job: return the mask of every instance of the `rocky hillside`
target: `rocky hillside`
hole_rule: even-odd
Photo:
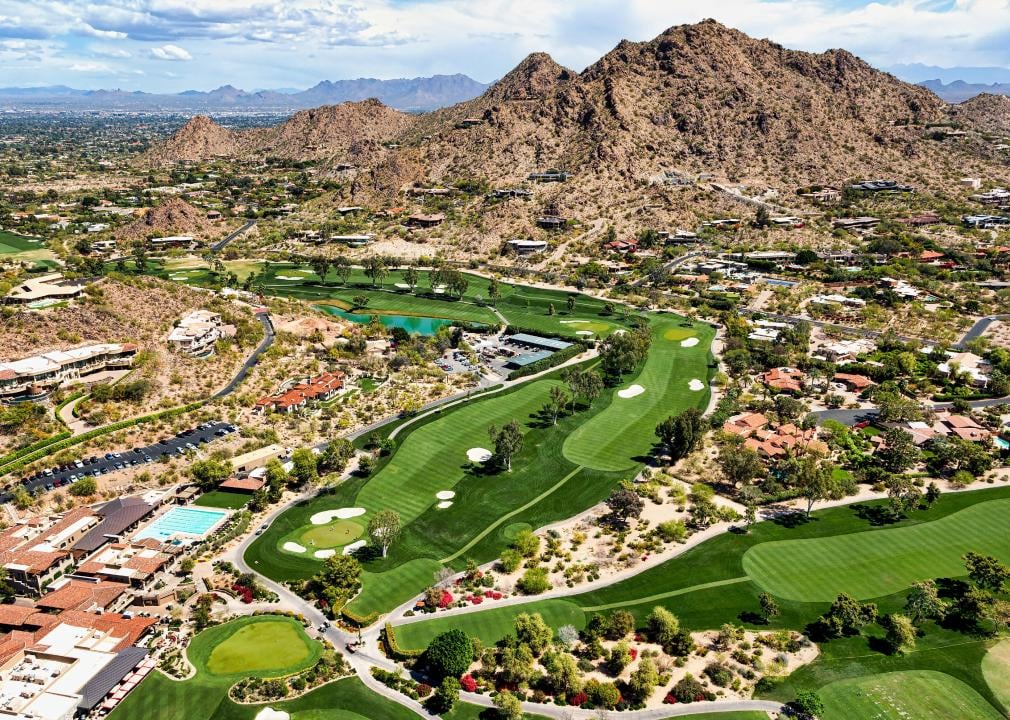
[[[952,106],[950,112],[952,118],[960,124],[974,128],[982,132],[1005,136],[1010,135],[1010,98],[1004,95],[980,94],[958,105]]]
[[[152,148],[145,156],[146,163],[154,165],[183,161],[204,161],[219,157],[233,157],[240,149],[239,134],[221,126],[208,117],[199,115],[190,119],[184,126],[162,143]]]
[[[114,236],[116,240],[122,243],[172,235],[188,235],[205,240],[215,238],[223,234],[226,228],[222,223],[208,220],[205,212],[178,198],[171,198],[152,208],[142,216],[115,231]]]
[[[948,182],[938,174],[952,153],[962,153],[957,162],[966,170],[978,164],[964,151],[928,139],[922,126],[948,118],[948,107],[934,93],[876,70],[843,49],[817,54],[789,50],[767,40],[758,40],[710,20],[698,24],[674,27],[649,42],[624,42],[580,74],[564,68],[542,53],[533,54],[478,98],[424,115],[406,116],[373,100],[303,111],[275,128],[226,135],[205,124],[205,138],[194,137],[190,125],[150,155],[150,159],[183,158],[205,148],[225,148],[225,138],[238,138],[234,157],[270,155],[354,164],[367,169],[357,182],[383,194],[418,178],[438,183],[477,175],[497,186],[519,182],[535,169],[563,168],[576,176],[565,188],[544,188],[542,200],[582,204],[614,197],[632,200],[648,179],[669,168],[695,174],[710,173],[719,180],[785,188],[807,183],[839,183],[857,176],[895,176],[919,185]],[[396,140],[402,146],[393,152],[382,146],[385,140]]]

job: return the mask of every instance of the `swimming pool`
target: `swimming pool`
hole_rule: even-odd
[[[187,507],[178,506],[172,508],[136,534],[133,539],[138,540],[152,538],[161,542],[167,542],[174,538],[183,541],[191,541],[204,538],[211,530],[229,514],[227,511],[218,509]]]

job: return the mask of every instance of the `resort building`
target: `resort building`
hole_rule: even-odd
[[[72,564],[71,546],[99,523],[99,517],[89,508],[79,508],[58,516],[29,518],[0,531],[0,563],[8,572],[8,580],[16,593],[36,596],[41,595],[46,587],[65,572]]]
[[[165,546],[155,539],[149,538],[131,542],[113,543],[100,550],[83,562],[74,573],[74,577],[91,578],[99,582],[116,582],[138,590],[149,589],[158,573],[171,567],[178,552],[178,547],[173,554],[167,551],[174,546]]]
[[[255,405],[255,410],[261,413],[271,411],[289,413],[303,408],[313,402],[324,402],[333,398],[343,386],[344,373],[338,372],[325,372],[293,386],[283,392],[273,395],[260,398]]]
[[[272,460],[284,456],[285,452],[285,448],[280,445],[274,444],[236,456],[231,461],[233,469],[236,473],[249,472],[259,467],[265,466]]]
[[[182,351],[194,356],[203,357],[208,356],[213,350],[214,344],[219,340],[228,336],[234,335],[235,330],[233,326],[223,324],[220,314],[204,310],[196,310],[181,319],[168,336],[168,341],[176,346]]]
[[[526,239],[508,240],[507,245],[518,255],[528,255],[542,252],[546,250],[548,246],[547,241]]]
[[[53,273],[26,279],[9,292],[3,299],[4,304],[25,304],[41,303],[45,301],[53,301],[57,302],[71,300],[80,296],[83,292],[86,282],[81,280],[69,281],[64,279],[62,273]]]
[[[0,363],[0,402],[42,398],[64,383],[70,384],[84,379],[89,375],[103,371],[129,368],[139,348],[133,344],[100,344],[84,346],[64,351],[55,351],[10,362]]]
[[[121,497],[106,503],[93,511],[101,518],[99,523],[72,545],[71,552],[77,562],[109,543],[119,542],[155,511],[156,506],[138,497]]]
[[[128,586],[118,582],[97,582],[68,578],[60,580],[53,584],[52,589],[35,603],[35,607],[41,611],[57,613],[69,610],[78,610],[86,612],[116,612],[128,606],[133,596],[128,591]]]

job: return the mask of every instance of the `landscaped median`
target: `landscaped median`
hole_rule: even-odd
[[[22,455],[6,465],[0,466],[0,476],[12,473],[39,459],[101,436],[134,426],[183,414],[196,410],[203,406],[206,401],[202,401],[157,412],[104,426],[69,438],[69,433],[61,434],[50,439],[48,443],[28,453]]]

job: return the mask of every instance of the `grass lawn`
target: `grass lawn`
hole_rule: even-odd
[[[361,536],[365,529],[362,525],[350,520],[338,520],[328,524],[314,527],[301,534],[301,544],[321,548],[333,548],[345,545]]]
[[[308,638],[298,623],[278,621],[258,622],[244,625],[214,647],[206,661],[207,671],[215,675],[246,674],[277,669],[302,667],[310,657],[319,652],[315,642]]]
[[[496,709],[483,707],[467,703],[460,702],[456,704],[450,712],[441,716],[445,720],[498,720],[499,716]],[[547,720],[546,716],[524,713],[523,720]],[[762,720],[767,720],[767,716],[763,716]]]
[[[6,231],[0,230],[0,255],[15,256],[17,260],[28,261],[34,261],[38,263],[51,266],[55,256],[44,240],[31,238]]]
[[[216,490],[207,492],[198,497],[194,504],[201,506],[230,509],[237,509],[245,507],[251,498],[249,494],[227,491]]]
[[[434,617],[431,621],[413,623],[396,627],[395,632],[398,646],[405,649],[416,649],[425,648],[435,636],[454,628],[464,629],[470,636],[479,638],[486,648],[513,631],[515,613],[504,612],[507,608],[497,610],[492,609],[460,616]],[[538,613],[554,628],[572,624],[579,629],[585,628],[586,616],[575,602],[559,599],[541,601],[533,601],[522,606],[522,612]]]
[[[708,385],[710,376],[708,349],[715,332],[709,325],[688,322],[677,315],[652,316],[652,343],[648,357],[639,375],[622,384],[623,389],[635,384],[644,387],[644,393],[623,399],[614,391],[613,400],[607,409],[579,427],[564,442],[564,455],[574,463],[609,471],[626,470],[646,458],[655,442],[654,428],[664,419],[691,407],[706,407],[710,393]],[[704,383],[704,390],[696,391],[690,389],[689,382],[696,379]],[[680,343],[688,338],[698,338],[697,346],[685,347]]]
[[[754,621],[762,586],[746,573],[745,559],[752,548],[825,539],[865,542],[876,537],[880,545],[891,545],[891,534],[916,529],[926,533],[946,526],[951,534],[961,532],[948,526],[960,516],[981,518],[1005,510],[1010,496],[1010,487],[1005,486],[985,490],[944,495],[931,509],[918,511],[887,527],[872,526],[868,508],[885,506],[884,501],[817,511],[809,522],[779,524],[767,521],[756,524],[748,534],[725,533],[714,538],[669,561],[610,586],[555,601],[530,599],[526,604],[487,609],[465,615],[449,616],[396,627],[396,637],[402,648],[423,648],[438,632],[454,626],[491,643],[510,631],[515,615],[555,602],[579,606],[584,624],[592,612],[608,613],[618,608],[630,610],[640,625],[654,606],[663,605],[680,618],[681,625],[695,632],[715,628],[732,621],[756,630],[787,628],[801,630],[827,609],[830,601],[803,601],[778,597],[781,614],[766,625]],[[1007,651],[999,649],[987,655],[994,642],[926,623],[914,650],[898,656],[880,652],[884,630],[878,625],[868,626],[861,635],[821,643],[821,656],[769,689],[764,696],[783,701],[791,700],[799,690],[817,690],[833,683],[905,671],[929,671],[948,676],[970,688],[983,701],[999,709],[1007,691]],[[865,559],[862,548],[837,550],[835,554],[794,560],[797,577],[815,571],[830,580],[851,565],[850,551]],[[907,586],[872,598],[882,614],[902,611]],[[949,558],[940,552],[937,571],[917,577],[963,576],[963,565],[947,566]],[[864,580],[853,574],[850,585],[839,589],[854,592]],[[551,624],[581,624],[577,619],[550,617]],[[842,718],[878,717],[853,712]],[[906,718],[925,717],[912,712]],[[1005,537],[1005,531],[989,531]],[[947,717],[970,717],[956,713]]]
[[[822,689],[819,693],[825,706],[823,720],[873,719],[878,720],[949,720],[956,718],[979,720],[997,720],[1003,716],[966,684],[943,673],[928,671],[906,671],[889,673],[833,683]]]
[[[990,648],[982,660],[981,667],[983,675],[997,701],[1001,704],[1006,711],[1010,711],[1010,639],[1004,639]]]
[[[152,672],[111,714],[112,720],[132,720],[139,717],[148,720],[208,720],[218,717],[219,706],[232,705],[227,699],[228,687],[247,676],[272,677],[286,675],[311,666],[318,658],[322,647],[304,634],[301,624],[290,618],[278,616],[244,617],[207,629],[193,638],[186,653],[197,671],[196,677],[180,682],[172,680],[159,672]]]
[[[1010,561],[1010,536],[1006,532],[1006,521],[1010,506],[1010,500],[996,500],[973,506],[928,524],[812,539],[779,541],[757,545],[744,554],[743,565],[745,572],[771,593],[779,597],[806,602],[830,601],[843,590],[862,600],[890,594],[925,579],[963,575],[963,555],[972,550],[997,556],[1005,562]]]

